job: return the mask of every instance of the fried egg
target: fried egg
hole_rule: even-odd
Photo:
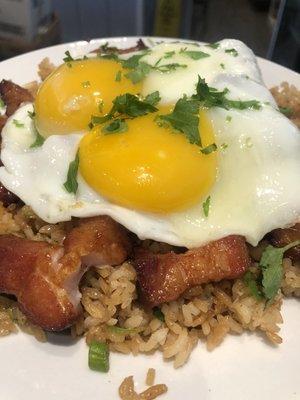
[[[200,46],[182,43],[163,43],[155,46],[143,55],[142,60],[153,66],[158,65],[163,68],[153,68],[141,82],[134,84],[123,76],[118,80],[120,65],[114,60],[83,60],[59,67],[41,86],[35,104],[35,124],[30,116],[34,109],[33,103],[24,105],[9,119],[2,132],[2,143],[0,181],[34,210],[42,219],[51,223],[68,220],[72,217],[86,217],[98,215],[109,215],[143,239],[152,239],[189,248],[197,247],[231,234],[242,234],[250,244],[255,245],[268,232],[275,228],[290,226],[300,218],[300,188],[294,183],[299,181],[300,161],[300,137],[298,129],[278,111],[272,96],[263,84],[253,53],[241,41],[223,40],[216,46]],[[199,128],[203,147],[216,143],[217,151],[204,155],[197,145],[189,142],[185,136],[157,123],[157,115],[171,113],[177,100],[184,95],[194,95],[199,74],[215,90],[228,89],[228,98],[241,101],[258,100],[261,109],[227,109],[217,107],[200,109]],[[106,135],[98,125],[91,130],[86,129],[92,114],[103,116],[111,110],[113,98],[124,93],[147,95],[158,90],[161,98],[156,112],[127,120],[127,131]],[[69,193],[65,187],[70,163],[74,162],[78,151],[79,159],[76,193]],[[36,127],[46,140],[41,146],[33,148],[37,135]],[[177,65],[174,70],[169,64]],[[20,121],[18,128],[14,121]]]

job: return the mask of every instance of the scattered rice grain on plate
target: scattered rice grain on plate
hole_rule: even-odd
[[[153,400],[157,398],[161,395],[167,392],[168,389],[166,385],[164,384],[151,385],[149,388],[139,394],[135,391],[134,386],[133,376],[129,376],[124,379],[119,388],[119,395],[122,400]]]
[[[155,369],[151,368],[149,368],[147,372],[146,379],[146,384],[147,386],[151,386],[154,385],[155,379],[155,373],[156,373]]]

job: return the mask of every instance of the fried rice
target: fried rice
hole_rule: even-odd
[[[163,304],[160,309],[146,310],[138,301],[136,285],[136,272],[129,261],[115,267],[109,265],[94,267],[87,272],[81,281],[82,305],[84,311],[81,318],[70,330],[73,337],[84,337],[88,344],[95,340],[107,342],[111,350],[126,354],[152,353],[158,349],[165,360],[172,360],[175,369],[186,363],[192,351],[199,341],[205,343],[208,350],[212,350],[223,342],[228,334],[239,335],[246,331],[263,333],[268,340],[275,345],[282,343],[279,333],[282,322],[281,306],[284,296],[300,297],[300,265],[292,263],[287,257],[283,262],[284,274],[280,291],[272,303],[255,299],[242,279],[212,283],[197,286],[188,291],[176,301]],[[5,209],[0,203],[0,234],[11,234],[35,240],[61,244],[70,223],[48,224],[37,217],[29,207],[12,205]],[[14,299],[6,296],[0,296],[0,337],[16,332],[20,329],[35,336],[40,341],[46,341],[46,334],[38,327],[31,324],[19,310]],[[290,119],[300,126],[300,91],[285,82],[271,90],[279,106],[291,109]],[[250,268],[254,275],[257,271],[257,263],[266,243],[262,242],[255,248],[249,249],[254,262]],[[40,66],[40,76],[44,79],[52,70],[54,66],[45,59]],[[151,246],[151,250],[165,251],[167,245],[146,240],[143,246]],[[27,86],[34,94],[37,88],[36,83],[32,82]],[[132,377],[128,377],[127,387],[131,387]],[[153,383],[154,376],[148,380]]]

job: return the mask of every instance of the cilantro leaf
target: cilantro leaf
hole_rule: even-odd
[[[140,54],[136,54],[128,58],[129,59],[122,60],[122,64],[123,68],[129,69],[133,69],[137,67],[138,67],[140,61],[142,57],[143,57],[150,52],[148,51],[146,51]]]
[[[225,53],[227,53],[235,57],[239,56],[238,55],[238,53],[236,49],[232,48],[231,49],[227,49],[226,48]]]
[[[226,98],[226,94],[230,91],[226,88],[222,91],[218,91],[216,88],[210,87],[206,84],[205,80],[198,76],[198,82],[196,88],[196,94],[191,97],[200,101],[204,107],[212,108],[213,107],[218,107],[222,108],[227,109],[233,108],[241,110],[247,109],[251,109],[260,110],[261,106],[260,102],[256,100],[250,100],[246,101],[238,100],[231,100]]]
[[[279,107],[279,111],[287,117],[290,117],[293,113],[293,109],[289,107]]]
[[[196,144],[201,146],[201,141],[198,127],[199,125],[199,104],[197,101],[189,99],[183,97],[177,101],[173,110],[170,114],[160,115],[158,120],[163,121],[168,123],[176,130],[184,134],[187,138],[191,144]]]
[[[27,111],[28,116],[32,119],[34,119],[36,114],[35,115],[35,111]]]
[[[103,116],[94,116],[94,114],[91,118],[91,123],[90,121],[91,128],[96,125],[98,125],[106,122],[112,119],[112,115],[109,113]]]
[[[244,276],[243,279],[243,280],[245,284],[248,288],[253,297],[254,297],[258,300],[259,300],[263,299],[263,295],[260,287],[259,287],[254,274],[250,271],[247,271]]]
[[[170,63],[168,64],[164,64],[160,66],[158,66],[152,67],[156,70],[160,72],[165,73],[173,71],[179,68],[185,68],[188,66],[185,64],[174,63]]]
[[[90,87],[91,83],[90,85],[90,81],[85,81],[81,82],[82,87],[86,88]]]
[[[151,93],[145,97],[144,102],[145,102],[154,106],[158,103],[161,99],[159,92],[160,91],[156,91]]]
[[[111,111],[116,112],[120,114],[124,114],[132,118],[148,114],[157,111],[157,108],[153,105],[149,103],[144,100],[140,100],[138,96],[129,93],[125,93],[127,94],[117,96],[113,101],[113,107]]]
[[[208,217],[210,208],[210,201],[211,199],[209,195],[206,200],[203,202],[202,206],[205,217]]]
[[[121,81],[122,73],[120,70],[116,73],[115,77],[115,81],[117,82],[120,82]]]
[[[113,106],[109,112],[109,113],[103,116],[92,116],[91,121],[89,125],[91,128],[96,125],[104,123],[110,120],[115,119],[121,116],[133,118],[155,112],[158,110],[154,105],[160,100],[159,92],[157,91],[150,94],[142,101],[138,96],[128,93],[123,94],[116,97],[113,101]],[[107,133],[111,132],[113,133],[117,131],[120,132],[125,132],[125,125],[124,119],[121,118],[118,123],[120,125],[114,124],[107,124],[103,131]]]
[[[258,110],[261,109],[261,105],[259,101],[255,100],[241,101],[243,100],[233,100],[225,99],[224,102],[224,108],[233,108],[241,110],[250,109]]]
[[[64,56],[63,61],[66,63],[70,63],[71,61],[75,61],[75,59],[71,56],[70,51],[66,51],[65,54],[65,58]]]
[[[70,193],[76,193],[78,188],[77,176],[79,163],[79,152],[77,151],[75,158],[72,162],[70,162],[67,175],[67,179],[65,183],[64,184],[65,189]]]
[[[101,53],[108,54],[118,54],[119,50],[117,47],[109,46],[109,44],[110,43],[106,42],[104,44],[100,46],[99,51],[101,55]]]
[[[6,108],[5,107],[5,103],[4,102],[0,97],[0,109]]]
[[[179,53],[187,56],[194,60],[198,60],[203,58],[210,57],[210,54],[200,51],[191,51],[184,48],[185,49],[181,49]]]
[[[208,47],[213,48],[211,49],[216,49],[221,45],[217,42],[213,43],[212,43],[205,45]]]
[[[217,150],[217,145],[214,143],[213,143],[209,145],[204,148],[203,148],[199,151],[202,151],[200,152],[207,155]]]
[[[117,54],[113,53],[109,53],[107,54],[99,54],[99,57],[104,59],[113,60],[118,62],[122,62],[122,61],[118,56]]]
[[[154,316],[162,322],[165,322],[165,317],[163,313],[159,307],[154,307],[152,311]]]
[[[105,135],[124,132],[128,130],[128,127],[125,121],[121,119],[116,119],[108,123],[102,128],[102,133],[103,131]]]
[[[137,65],[138,66],[127,73],[125,75],[126,78],[130,79],[133,84],[135,84],[139,82],[145,78],[150,72],[152,68],[150,65],[144,62],[141,62]]]
[[[34,142],[30,145],[30,148],[34,148],[41,147],[45,141],[45,139],[35,128],[36,133],[36,137]]]
[[[171,58],[174,54],[175,56],[175,51],[168,51],[164,53],[164,58],[163,56],[164,59]]]
[[[262,271],[262,279],[263,293],[266,299],[272,301],[278,292],[280,287],[283,274],[282,264],[284,253],[291,248],[296,246],[300,244],[300,239],[284,247],[280,248],[273,247],[272,245],[268,245],[264,251],[260,260],[259,265]]]
[[[15,119],[13,119],[13,123],[17,128],[21,128],[24,127],[24,123],[22,123],[19,121]]]

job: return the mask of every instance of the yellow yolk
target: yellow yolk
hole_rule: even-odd
[[[118,72],[123,70],[118,62],[111,60],[95,58],[96,59],[90,59],[65,63],[58,68],[44,81],[39,90],[35,101],[36,125],[39,132],[45,137],[54,134],[63,134],[86,130],[91,119],[91,115],[99,115],[99,109],[102,114],[108,113],[112,106],[112,101],[116,96],[129,92],[135,94],[140,92],[141,88],[139,84],[134,84],[129,80],[121,76],[121,80],[116,79]]]
[[[98,193],[119,205],[148,212],[167,213],[187,208],[195,204],[208,193],[215,180],[217,159],[215,152],[206,155],[201,153],[199,146],[190,144],[183,134],[175,133],[169,128],[159,127],[154,120],[155,114],[148,115],[130,120],[126,120],[129,129],[125,132],[106,135],[101,131],[101,127],[96,127],[81,140],[79,148],[79,169],[86,182]],[[214,143],[214,137],[212,128],[205,111],[201,111],[199,129],[203,146]]]

